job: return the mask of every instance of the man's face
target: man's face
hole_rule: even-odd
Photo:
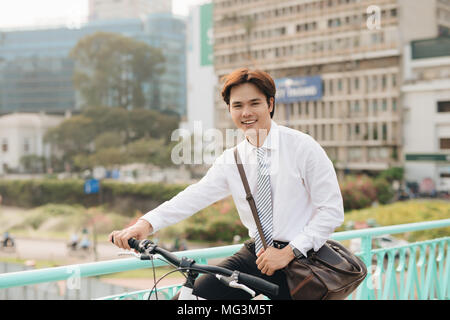
[[[273,109],[273,98],[270,99],[270,106],[268,105],[266,97],[258,88],[257,86],[251,83],[243,83],[245,84],[238,85],[232,88],[230,92],[230,101],[229,110],[233,121],[238,129],[243,130],[245,135],[251,137],[265,131],[266,136],[270,128],[271,120],[270,114]]]

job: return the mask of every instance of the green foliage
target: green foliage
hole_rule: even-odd
[[[161,50],[150,46],[145,43],[117,33],[98,32],[82,38],[70,52],[70,58],[75,61],[74,84],[76,88],[81,94],[87,106],[96,106],[100,105],[125,108],[142,108],[151,102],[146,100],[143,90],[144,84],[150,84],[161,76],[164,71],[163,64],[165,60]]]
[[[45,172],[46,166],[46,161],[45,157],[34,155],[25,155],[20,158],[20,162],[25,171],[29,173],[40,173]]]
[[[347,176],[341,184],[341,191],[344,203],[345,210],[349,210],[362,208],[366,207],[370,205],[377,200],[377,190],[373,182],[373,180],[366,176]]]
[[[86,108],[81,115],[75,116],[65,121],[58,126],[49,130],[45,137],[45,141],[55,146],[62,153],[59,162],[66,162],[70,164],[77,170],[82,170],[99,166],[110,167],[123,164],[137,162],[152,163],[159,166],[171,166],[172,162],[170,157],[173,144],[170,140],[171,133],[178,127],[178,117],[168,116],[153,110],[127,110],[106,107]]]
[[[84,195],[84,180],[55,180],[51,179],[35,180],[0,180],[0,193],[3,198],[3,203],[6,205],[22,207],[35,207],[51,203],[60,204],[80,204],[86,207],[98,205],[99,197],[97,194]],[[144,200],[149,204],[157,205],[165,201],[169,200],[184,189],[186,185],[171,185],[159,183],[131,184],[126,184],[113,181],[104,180],[101,184],[103,204],[108,204],[125,199]],[[148,207],[144,207],[140,210],[148,210]],[[129,215],[135,212],[128,212]]]
[[[378,177],[387,180],[388,182],[392,182],[395,180],[402,181],[404,176],[404,168],[398,167],[394,167],[385,170],[380,173]]]
[[[382,204],[386,204],[390,202],[393,198],[394,196],[394,192],[390,184],[387,179],[381,178],[375,178],[373,182],[376,189],[378,202]]]
[[[399,177],[404,169],[398,170],[400,168],[394,168],[395,170],[386,170],[375,178],[371,178],[364,175],[353,176],[355,175],[349,175],[340,183],[341,191],[344,203],[344,207],[346,211],[351,210],[364,208],[370,206],[375,202],[382,204],[386,204],[393,200],[395,193],[391,185],[392,181]]]
[[[432,201],[410,200],[411,201],[400,202],[357,210],[351,210],[345,214],[345,220],[342,226],[335,231],[345,231],[345,226],[351,221],[367,221],[373,218],[379,226],[386,226],[436,220],[450,219],[450,204],[445,201]],[[450,235],[450,228],[446,228],[433,229],[414,232],[407,235],[402,235],[409,241],[415,241],[438,238]]]
[[[232,199],[229,198],[218,202],[202,210],[191,217],[173,227],[170,227],[165,230],[160,231],[163,236],[180,236],[180,234],[184,235],[188,240],[232,243],[234,235],[238,235],[242,238],[248,238],[248,230],[242,224]]]
[[[169,200],[187,187],[184,185],[174,185],[159,183],[151,183],[129,184],[112,181],[103,181],[102,185],[105,191],[109,193],[114,197],[127,196],[132,196],[144,198],[155,201],[162,202]]]

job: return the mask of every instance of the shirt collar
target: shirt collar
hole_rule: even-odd
[[[278,149],[279,139],[279,131],[278,126],[272,119],[271,122],[271,126],[268,134],[262,146],[261,147],[266,149],[269,150],[274,150]],[[245,138],[244,141],[245,148],[250,151],[251,150],[255,150],[258,148],[252,144]]]

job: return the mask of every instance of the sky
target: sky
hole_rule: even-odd
[[[0,28],[6,28],[27,27],[35,25],[67,25],[76,24],[82,22],[87,15],[88,11],[88,0],[0,0]],[[189,5],[204,3],[206,0],[173,0],[173,13],[180,15],[188,15]]]

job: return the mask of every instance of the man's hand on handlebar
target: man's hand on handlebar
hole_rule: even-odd
[[[120,248],[124,249],[131,250],[130,245],[129,247],[128,240],[131,238],[136,238],[137,240],[141,240],[147,237],[151,232],[152,234],[153,229],[150,223],[143,219],[139,219],[135,224],[131,226],[120,231],[114,231],[110,233],[109,237],[109,241],[113,243]]]

